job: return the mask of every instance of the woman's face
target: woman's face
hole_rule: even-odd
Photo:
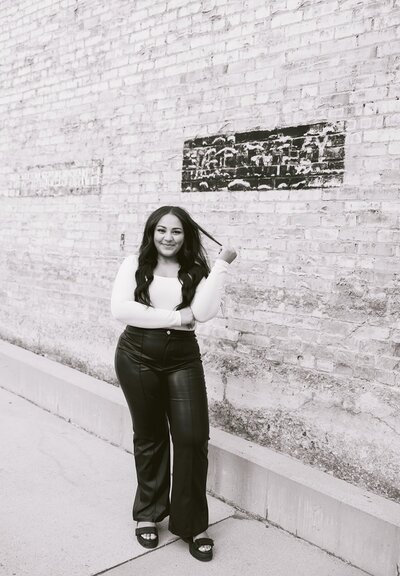
[[[159,255],[176,260],[176,257],[184,242],[184,233],[182,224],[178,217],[172,214],[165,214],[158,222],[155,228],[153,237],[154,243]]]

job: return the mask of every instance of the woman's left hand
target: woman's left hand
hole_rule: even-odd
[[[232,246],[228,245],[226,246],[222,246],[219,253],[217,257],[224,260],[230,264],[237,256],[237,252],[236,251]]]

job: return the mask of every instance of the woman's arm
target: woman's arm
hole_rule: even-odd
[[[181,326],[181,316],[179,311],[148,307],[144,304],[134,301],[134,291],[136,287],[135,274],[137,267],[137,258],[134,254],[125,258],[119,268],[113,286],[111,300],[111,312],[112,316],[123,323],[138,327],[149,328],[164,328],[177,326]]]
[[[190,306],[192,310],[195,320],[201,322],[205,322],[216,316],[221,302],[225,284],[227,271],[229,267],[229,263],[221,258],[217,258],[207,278],[203,278],[198,285],[196,291],[195,295]]]

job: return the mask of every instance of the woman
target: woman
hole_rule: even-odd
[[[214,541],[207,535],[208,511],[206,493],[209,429],[207,398],[203,367],[195,330],[196,322],[204,322],[216,316],[221,300],[228,267],[237,255],[233,248],[222,247],[211,272],[200,238],[199,230],[220,244],[199,226],[183,208],[163,205],[147,218],[138,257],[134,255],[127,256],[121,264],[114,282],[111,301],[111,311],[113,316],[127,325],[118,342],[115,354],[115,370],[132,416],[134,453],[138,484],[133,506],[133,519],[137,521],[136,534],[139,543],[146,548],[155,548],[158,543],[157,523],[169,515],[169,530],[189,543],[190,553],[199,560],[207,561],[212,559]],[[170,432],[173,445],[173,479],[170,499]]]

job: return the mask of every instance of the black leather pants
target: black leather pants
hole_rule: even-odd
[[[169,515],[169,531],[181,537],[190,537],[207,530],[209,520],[206,493],[209,429],[207,397],[202,361],[195,332],[170,329],[151,329],[128,326],[119,338],[115,353],[115,371],[131,413],[133,428],[133,445],[138,484],[133,505],[133,520],[158,522]],[[170,432],[172,437],[173,451],[172,489],[170,497]]]

